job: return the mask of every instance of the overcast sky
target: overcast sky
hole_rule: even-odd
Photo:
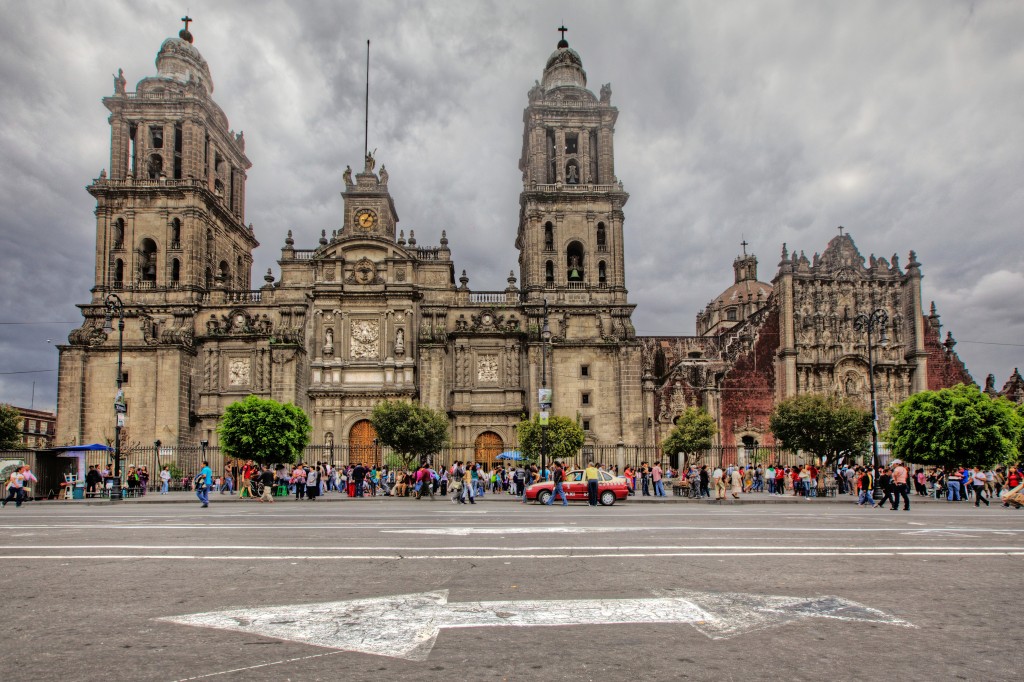
[[[445,228],[458,270],[467,269],[473,291],[503,289],[509,269],[518,270],[516,248],[523,109],[565,22],[569,44],[581,54],[592,91],[610,81],[619,115],[615,138],[616,172],[631,196],[625,211],[627,281],[638,334],[694,334],[696,312],[732,283],[732,262],[744,236],[760,260],[760,280],[773,279],[783,241],[791,251],[821,252],[843,224],[865,256],[916,253],[923,265],[925,306],[933,300],[976,381],[993,372],[999,387],[1024,360],[1024,249],[1021,245],[1024,187],[1024,6],[1019,0],[836,1],[488,2],[187,0],[196,45],[210,65],[217,100],[235,130],[244,130],[250,160],[247,215],[261,243],[255,254],[254,283],[277,261],[287,229],[293,229],[298,248],[314,248],[321,230],[341,227],[341,171],[362,161],[365,40],[372,39],[369,145],[387,167],[402,230],[415,230],[420,245],[436,245]],[[101,98],[113,92],[112,74],[123,67],[130,92],[141,78],[155,74],[154,58],[163,39],[177,34],[185,6],[151,0],[76,2],[0,0],[0,72],[4,93],[0,101],[0,401],[29,406],[52,408],[56,405],[56,347],[82,319],[74,304],[88,302],[94,263],[94,201],[83,188],[109,164],[109,126]]]

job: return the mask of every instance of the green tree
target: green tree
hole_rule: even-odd
[[[1013,462],[1020,452],[1021,431],[1024,426],[1024,418],[1016,406],[1004,398],[991,398],[974,385],[959,384],[953,387],[934,391],[925,391],[911,396],[894,408],[893,415],[886,437],[893,455],[912,462],[948,466],[954,465],[990,467]]]
[[[270,399],[264,399],[254,395],[250,395],[243,400],[232,404],[226,408],[218,426],[221,447],[228,456],[240,459],[251,459],[260,463],[293,463],[298,461],[304,448],[308,444],[311,427],[308,417],[303,410],[291,403],[282,404]]]
[[[418,460],[420,464],[429,463],[431,455],[437,453],[448,441],[448,420],[445,414],[416,403],[384,400],[375,407],[371,416],[371,422],[382,444],[392,449],[406,467]]]
[[[840,457],[849,458],[865,454],[869,449],[872,430],[871,415],[869,411],[861,409],[848,400],[830,396],[804,394],[782,401],[777,405],[770,418],[770,428],[782,446],[794,452],[800,450],[818,457],[827,466],[837,461]]]
[[[0,449],[21,449],[22,445],[20,441],[20,431],[21,417],[18,411],[9,404],[0,404]]]
[[[676,424],[662,443],[662,450],[664,454],[670,457],[680,454],[684,454],[684,460],[681,466],[688,466],[692,455],[712,447],[714,437],[718,432],[717,423],[703,408],[693,407],[687,409],[675,420]],[[699,462],[699,456],[694,461]]]
[[[520,452],[525,459],[532,462],[539,461],[542,438],[547,438],[545,451],[547,463],[557,460],[566,461],[577,456],[584,442],[585,434],[578,420],[557,416],[550,416],[547,427],[540,426],[539,415],[532,420],[523,420],[516,426]],[[546,427],[546,436],[542,436],[542,431]]]

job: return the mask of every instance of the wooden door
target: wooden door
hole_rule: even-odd
[[[488,431],[480,434],[476,439],[475,444],[474,460],[477,462],[486,463],[490,465],[496,462],[496,457],[503,452],[504,446],[503,441],[499,435],[493,432]]]
[[[376,441],[377,434],[370,420],[362,420],[355,423],[349,433],[349,463],[354,464],[361,463],[368,467],[374,464],[381,464],[381,449]]]

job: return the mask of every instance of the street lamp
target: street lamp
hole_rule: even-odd
[[[872,444],[874,479],[873,497],[878,500],[883,496],[883,492],[880,488],[878,482],[879,459],[878,446],[878,428],[874,378],[873,345],[872,336],[880,330],[881,334],[880,342],[884,345],[886,344],[885,329],[888,322],[888,314],[884,309],[878,308],[868,314],[862,313],[856,316],[853,323],[855,329],[859,332],[866,331],[867,337],[869,380],[872,426]]]
[[[160,464],[160,449],[162,444],[161,440],[158,439],[154,441],[154,468],[152,474],[149,475],[155,479],[158,476],[161,469]],[[143,490],[143,494],[148,491]],[[147,481],[147,489],[148,487],[148,479]]]
[[[549,325],[547,300],[544,298],[543,317],[543,324],[541,332],[542,348],[542,375],[541,379],[542,387],[542,396],[546,396],[547,382],[546,361],[546,357],[552,335]],[[546,423],[541,423],[541,444],[540,448],[541,460],[541,476],[543,480],[547,480],[546,471],[546,449],[547,443],[546,435],[547,427]],[[542,399],[540,407],[542,411],[545,409]]]
[[[116,383],[117,393],[114,404],[116,417],[115,428],[115,456],[114,477],[110,500],[120,498],[120,464],[121,430],[123,426],[126,409],[122,388],[123,372],[122,366],[123,358],[124,307],[122,301],[118,295],[111,293],[105,297],[105,316],[103,331],[109,333],[113,331],[112,319],[115,314],[118,318],[118,331],[119,335],[118,344],[117,375]],[[116,489],[117,498],[114,494]]]

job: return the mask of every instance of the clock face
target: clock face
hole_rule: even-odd
[[[361,209],[356,214],[356,225],[363,230],[371,230],[377,223],[377,216],[371,209]]]

